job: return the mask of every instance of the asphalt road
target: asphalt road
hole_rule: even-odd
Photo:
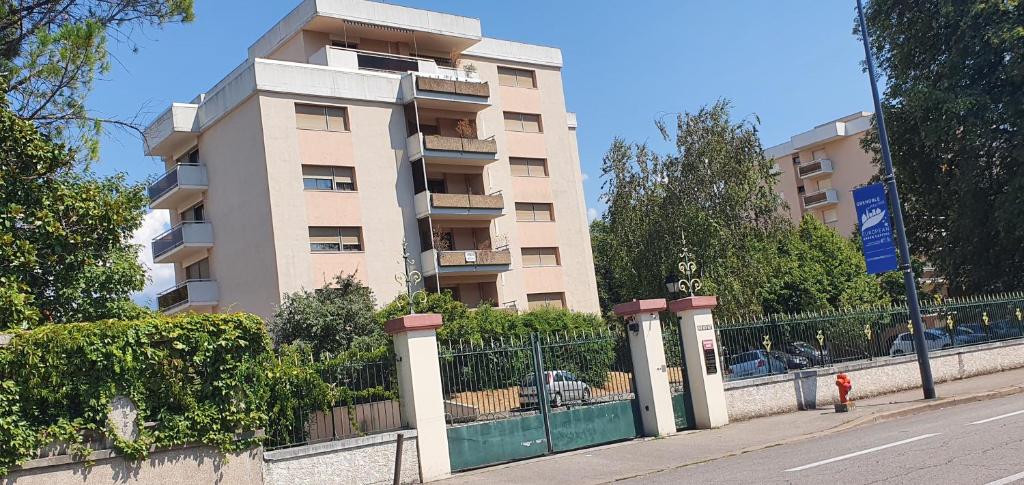
[[[809,484],[978,484],[1001,485],[1011,483],[1024,484],[1024,396],[1017,396],[956,406],[854,429],[814,439],[638,477],[623,482],[633,484],[675,484],[686,483],[745,484],[780,483]]]

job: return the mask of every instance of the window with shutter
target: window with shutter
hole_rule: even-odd
[[[551,247],[544,248],[522,248],[523,262],[523,267],[557,266],[559,265],[557,252],[557,248]]]
[[[356,191],[356,185],[353,167],[333,166],[303,165],[302,168],[304,190],[341,191]]]
[[[326,106],[299,104],[295,104],[296,122],[296,127],[300,129],[309,130],[345,132],[349,130],[347,108],[343,107]]]
[[[552,205],[549,203],[530,203],[516,202],[516,210],[517,220],[524,222],[547,222],[553,220],[552,213]]]
[[[545,159],[517,158],[510,158],[511,171],[513,176],[534,177],[547,177],[548,175],[546,163]]]
[[[534,70],[520,69],[505,67],[498,67],[499,83],[502,86],[528,88],[535,88],[536,86]]]
[[[363,251],[361,228],[357,227],[309,227],[310,247],[312,252],[332,252]]]
[[[533,294],[528,294],[528,309],[533,310],[546,307],[559,308],[564,308],[564,293],[535,293]]]
[[[514,113],[504,112],[504,120],[506,132],[507,131],[521,132],[524,131],[523,121],[520,113]]]

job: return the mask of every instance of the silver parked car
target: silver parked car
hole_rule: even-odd
[[[550,403],[552,407],[559,407],[568,402],[588,402],[591,397],[591,390],[589,386],[569,371],[557,370],[543,372],[543,378],[545,382]],[[536,407],[538,402],[537,388],[534,374],[529,374],[522,381],[519,390],[520,408],[527,408]]]

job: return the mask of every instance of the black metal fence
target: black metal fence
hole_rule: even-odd
[[[608,333],[577,332],[519,337],[485,343],[449,342],[439,344],[439,357],[446,417],[449,425],[507,418],[538,413],[546,394],[537,385],[538,376],[545,385],[548,405],[557,408],[632,398],[634,394],[630,353],[618,350],[624,343],[621,337]]]
[[[272,421],[267,439],[267,449],[275,449],[356,437],[401,429],[403,424],[398,388],[398,377],[395,359],[391,357],[376,361],[355,363],[328,360],[318,361],[310,359],[295,366],[292,378],[283,380],[282,384],[290,389],[276,389],[271,391],[289,397],[276,400],[276,405],[288,407],[272,414]]]
[[[759,318],[721,322],[716,324],[727,379],[743,379],[783,373],[804,368],[831,366],[838,363],[909,355],[915,352],[908,309],[902,305],[795,315],[773,315]],[[940,350],[1024,337],[1024,292],[966,298],[932,300],[921,307],[928,350]]]

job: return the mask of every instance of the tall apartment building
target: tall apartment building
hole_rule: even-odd
[[[806,214],[810,214],[834,229],[846,238],[856,231],[856,215],[853,201],[852,190],[868,182],[877,172],[877,167],[873,165],[871,155],[863,150],[860,145],[862,137],[870,127],[872,113],[860,112],[819,125],[810,130],[791,137],[789,141],[766,149],[766,155],[775,160],[777,169],[780,173],[777,190],[788,204],[791,217],[798,224]]]
[[[406,290],[395,278],[406,271],[401,251],[404,239],[429,291],[449,290],[469,306],[484,301],[522,310],[550,304],[594,313],[599,310],[577,146],[575,115],[566,111],[561,75],[562,57],[559,49],[483,37],[478,19],[361,0],[305,0],[250,47],[246,60],[207,92],[186,103],[175,103],[146,129],[146,154],[162,158],[168,171],[149,188],[152,209],[170,210],[173,229],[152,241],[155,263],[174,264],[177,285],[157,297],[163,311],[247,311],[268,317],[283,293],[320,287],[339,273],[355,273],[385,303]]]

